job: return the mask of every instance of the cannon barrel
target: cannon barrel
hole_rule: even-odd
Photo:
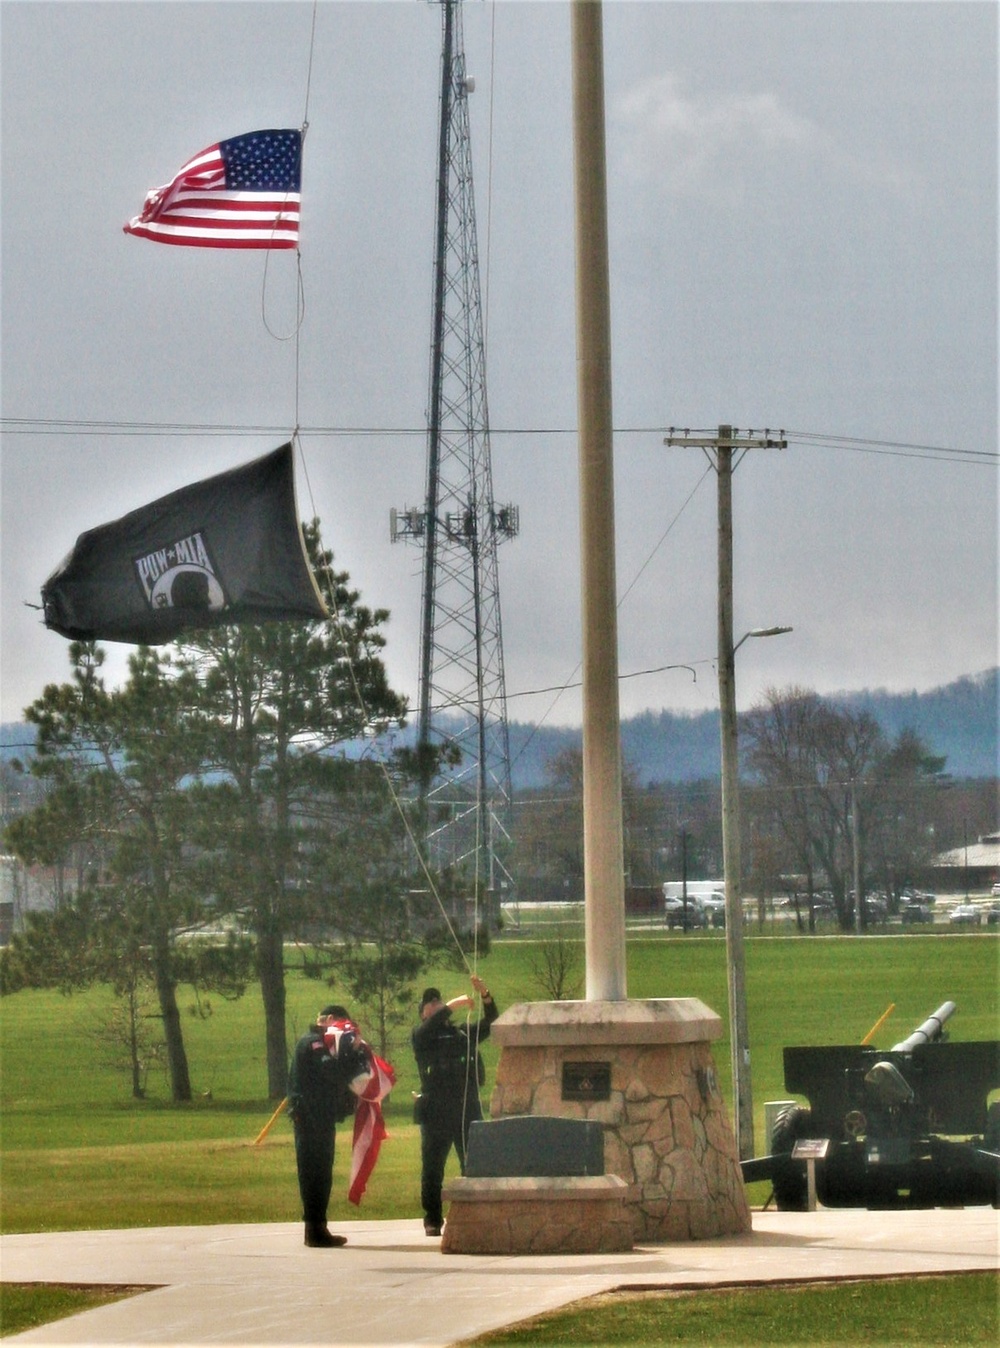
[[[916,1047],[933,1041],[941,1037],[944,1024],[956,1010],[956,1004],[952,1001],[946,1001],[940,1006],[918,1027],[905,1039],[893,1045],[890,1052],[910,1053]]]

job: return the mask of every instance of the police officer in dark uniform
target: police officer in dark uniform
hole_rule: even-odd
[[[440,1236],[443,1220],[441,1197],[446,1161],[454,1144],[464,1174],[466,1147],[471,1122],[483,1118],[478,1090],[482,1082],[482,1065],[478,1050],[500,1012],[482,980],[474,975],[470,981],[482,1000],[482,1018],[476,1023],[455,1025],[452,1012],[473,1009],[474,998],[465,993],[445,1003],[438,988],[426,988],[420,1003],[421,1023],[412,1032],[412,1042],[421,1081],[416,1113],[421,1129],[421,1195],[426,1235]]]
[[[335,1124],[354,1112],[356,1098],[349,1088],[349,1082],[368,1068],[367,1054],[355,1044],[355,1036],[350,1032],[340,1035],[333,1044],[326,1038],[326,1030],[337,1022],[351,1019],[346,1009],[338,1004],[324,1008],[308,1031],[298,1041],[294,1049],[288,1079],[288,1112],[294,1126],[297,1170],[305,1227],[305,1245],[311,1247],[338,1247],[346,1244],[346,1237],[331,1233],[327,1227],[327,1210],[331,1192],[335,1144]]]

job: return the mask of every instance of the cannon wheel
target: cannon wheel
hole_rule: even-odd
[[[771,1152],[773,1156],[789,1158],[775,1165],[772,1180],[774,1198],[779,1211],[806,1211],[808,1206],[808,1187],[805,1166],[800,1162],[792,1162],[791,1155],[795,1142],[810,1135],[811,1123],[811,1111],[804,1106],[790,1105],[776,1115],[772,1136]]]
[[[1000,1153],[1000,1100],[988,1106],[986,1126],[984,1133],[984,1146],[986,1150],[996,1153]]]
[[[996,1101],[988,1106],[986,1125],[983,1142],[984,1149],[993,1153],[1000,1154],[1000,1101]],[[1000,1176],[996,1181],[991,1203],[994,1209],[1000,1209]]]

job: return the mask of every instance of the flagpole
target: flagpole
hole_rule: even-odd
[[[607,226],[601,4],[596,0],[574,0],[571,7],[576,218],[577,343],[584,694],[583,725],[586,1000],[549,1001],[510,1007],[491,1028],[501,1050],[490,1108],[493,1117],[590,1114],[589,1101],[602,1113],[608,1176],[623,1185],[630,1239],[679,1240],[751,1232],[750,1212],[708,1045],[721,1036],[721,1019],[695,997],[628,1000],[626,988],[623,845],[614,534],[609,261]],[[515,1209],[516,1220],[489,1220],[490,1233],[508,1227],[490,1250],[525,1254],[537,1249],[534,1226]],[[473,1235],[463,1244],[463,1226],[452,1219],[464,1186],[481,1181],[460,1179],[448,1186],[453,1203],[444,1232],[447,1252],[478,1252]],[[597,1218],[558,1251],[593,1252],[610,1249]],[[500,1194],[505,1210],[517,1201],[515,1193]],[[651,1135],[663,1140],[663,1147],[648,1145]],[[620,1101],[608,1114],[602,1102]]]
[[[576,223],[577,368],[579,440],[583,654],[583,756],[586,989],[587,1001],[625,1000],[626,992],[622,803],[615,563],[609,273],[604,118],[602,7],[598,0],[574,0],[572,12],[573,92]]]

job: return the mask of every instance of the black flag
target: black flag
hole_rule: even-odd
[[[155,644],[170,641],[186,629],[271,620],[319,620],[328,616],[308,562],[295,504],[292,445],[288,444],[246,465],[180,489],[113,522],[81,534],[72,552],[42,586],[45,625],[71,639]]]

